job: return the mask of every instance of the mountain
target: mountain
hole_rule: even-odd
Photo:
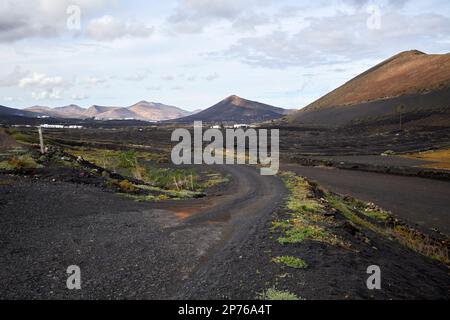
[[[112,110],[117,109],[119,108],[117,107],[111,107],[94,105],[84,111],[83,116],[87,118],[94,118],[101,114],[112,111]]]
[[[52,109],[48,107],[44,106],[35,106],[27,108],[24,110],[36,113],[45,113],[52,112]]]
[[[105,109],[105,111],[98,114],[94,117],[98,120],[117,120],[134,119],[138,119],[138,116],[133,112],[126,108],[119,108],[111,107],[113,108]]]
[[[53,109],[51,110],[60,116],[60,117],[71,118],[78,118],[83,117],[83,113],[87,110],[77,105],[72,104],[67,106],[59,107]]]
[[[137,115],[135,119],[144,120],[149,120],[158,121],[175,119],[183,117],[189,115],[190,113],[186,111],[176,107],[159,103],[156,103],[144,101],[141,101],[131,106],[127,109]]]
[[[339,126],[358,121],[393,116],[398,116],[400,105],[405,113],[434,110],[450,107],[450,54],[431,55],[415,50],[400,53],[379,64],[363,73],[299,111],[289,117],[290,124],[314,124],[332,126]]]
[[[83,118],[83,113],[87,110],[79,106],[71,104],[71,105],[60,107],[55,108],[51,108],[43,106],[34,106],[23,110],[27,111],[56,118]]]
[[[31,117],[35,118],[40,115],[40,114],[32,112],[25,110],[21,110],[8,107],[4,106],[0,106],[0,116],[10,116],[27,117]]]
[[[141,101],[129,107],[115,107],[94,105],[86,109],[80,107],[76,105],[71,105],[63,107],[52,108],[40,106],[36,106],[25,109],[28,112],[34,113],[33,116],[44,115],[57,118],[68,118],[81,119],[94,118],[98,120],[117,120],[132,119],[148,121],[154,121],[169,120],[187,116],[193,114],[177,107],[158,103],[143,101]]]
[[[201,121],[209,123],[234,122],[235,123],[252,123],[265,121],[282,118],[282,117],[289,113],[284,109],[241,98],[235,95],[233,95],[223,100],[210,108],[189,116],[175,120],[174,122],[183,123],[190,123],[196,121]]]

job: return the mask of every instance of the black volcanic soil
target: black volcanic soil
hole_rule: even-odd
[[[449,268],[370,232],[365,235],[371,239],[371,245],[363,244],[344,223],[335,232],[352,243],[359,252],[350,251],[310,241],[297,245],[283,246],[274,241],[278,235],[270,231],[272,220],[288,218],[288,213],[282,204],[287,193],[281,181],[275,177],[261,177],[256,169],[240,166],[221,166],[213,169],[231,174],[231,183],[208,192],[208,197],[180,202],[138,203],[103,190],[94,184],[86,185],[83,177],[74,181],[66,179],[67,172],[57,176],[53,183],[51,172],[42,181],[23,177],[0,175],[0,210],[2,217],[0,228],[0,284],[0,298],[57,299],[108,299],[217,298],[222,299],[257,298],[259,293],[271,287],[292,292],[307,299],[448,299],[450,287]],[[351,135],[335,136],[332,131],[302,131],[297,128],[287,131],[289,143],[282,142],[283,156],[302,154],[305,150],[314,154],[374,154],[397,147],[406,150],[444,145],[448,130],[428,132],[417,135]],[[48,140],[77,145],[97,144],[124,148],[132,144],[158,150],[170,148],[170,129],[158,128],[123,128],[115,130],[50,130],[45,133]],[[304,271],[284,268],[271,262],[272,257],[282,255],[296,255],[307,261],[310,267]],[[70,293],[65,286],[67,265],[78,264],[82,271],[83,290]],[[377,263],[382,269],[382,291],[368,291],[365,285],[367,266]],[[424,201],[424,213],[435,205],[432,201]],[[412,213],[405,212],[405,217],[414,220]],[[392,176],[393,186],[400,177]],[[416,199],[402,200],[414,204]],[[286,132],[282,132],[282,139],[286,139]],[[381,182],[379,192],[384,192]]]
[[[402,131],[394,130],[382,131],[382,127],[380,127],[380,133],[375,127],[361,125],[337,130],[319,128],[281,127],[280,132],[280,149],[283,157],[286,159],[293,156],[321,156],[370,155],[379,155],[385,151],[392,150],[398,154],[410,152],[423,151],[450,147],[450,127],[426,128],[413,128]]]
[[[285,193],[282,183],[274,177],[262,177],[257,170],[248,167],[234,166],[222,168],[233,177],[231,183],[213,192],[208,199],[200,199],[183,202],[167,202],[163,204],[139,203],[99,189],[91,185],[33,179],[32,178],[0,175],[0,204],[2,219],[0,227],[0,254],[2,258],[0,267],[0,298],[5,299],[55,299],[59,298],[82,299],[162,299],[175,297],[184,281],[190,278],[194,272],[209,260],[218,258],[216,253],[229,244],[246,241],[248,233],[260,218],[268,216],[281,202]],[[65,272],[69,265],[79,265],[82,273],[82,291],[68,291],[65,286],[67,276]]]
[[[285,212],[279,211],[260,221],[250,233],[247,241],[221,252],[221,259],[212,261],[208,268],[189,281],[177,297],[196,299],[253,299],[269,288],[288,291],[308,300],[323,299],[440,299],[448,300],[450,296],[450,277],[448,268],[398,245],[397,243],[381,238],[370,232],[365,233],[372,240],[370,245],[365,244],[352,237],[346,228],[336,229],[337,234],[349,239],[359,253],[311,241],[295,245],[281,245],[275,241],[276,235],[269,231],[274,219],[284,219],[288,217]],[[270,261],[277,256],[293,256],[300,257],[308,263],[308,268],[299,270],[280,266]],[[373,291],[366,289],[367,266],[376,265],[381,267],[382,289]]]
[[[353,237],[350,229],[341,226],[335,232],[351,242],[357,252],[308,241],[299,245],[282,246],[274,240],[278,236],[270,231],[272,220],[288,217],[282,205],[286,192],[281,181],[274,177],[262,177],[257,170],[243,166],[226,166],[215,168],[231,175],[231,182],[210,192],[207,198],[180,202],[138,203],[89,185],[2,175],[0,179],[0,206],[2,214],[1,235],[0,297],[4,299],[155,299],[204,298],[227,299],[253,299],[270,287],[287,290],[307,299],[403,299],[407,298],[448,299],[450,286],[448,268],[376,235],[367,233],[372,242],[368,245]],[[383,290],[374,292],[367,290],[365,283],[367,267],[374,263],[382,268]],[[296,255],[307,261],[309,268],[305,270],[286,269],[271,262],[272,258],[280,255]],[[79,265],[82,271],[82,291],[68,291],[65,286],[67,267],[72,264]]]

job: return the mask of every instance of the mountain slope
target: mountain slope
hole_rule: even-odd
[[[41,114],[25,110],[21,110],[8,107],[0,105],[0,116],[12,116],[27,117],[31,117],[35,118]]]
[[[87,110],[79,106],[74,104],[66,106],[53,108],[42,106],[34,106],[23,110],[27,111],[57,118],[83,118],[83,113]]]
[[[200,121],[212,123],[228,122],[245,123],[252,123],[271,120],[280,118],[287,114],[287,110],[264,104],[257,102],[244,99],[234,95],[225,99],[213,106],[196,114],[176,120],[175,122],[184,123],[189,123],[195,121]]]
[[[87,118],[94,118],[98,116],[103,113],[112,111],[113,110],[118,109],[118,107],[111,107],[94,105],[84,111],[83,116]]]
[[[40,115],[44,115],[57,118],[72,118],[79,119],[94,118],[100,120],[117,120],[132,119],[148,121],[157,121],[174,119],[190,115],[191,113],[177,107],[163,104],[144,101],[142,101],[129,107],[114,107],[93,105],[87,109],[85,109],[75,105],[53,108],[38,106],[27,108],[26,111],[31,113],[34,117]]]
[[[176,107],[159,103],[156,103],[144,101],[141,101],[131,106],[127,109],[137,115],[136,119],[143,120],[147,120],[158,121],[175,119],[183,117],[189,115],[190,113],[186,111]]]
[[[96,115],[95,118],[99,120],[115,120],[119,119],[123,120],[128,119],[137,119],[137,115],[133,112],[126,108],[109,108],[109,109]]]
[[[450,95],[450,54],[438,55],[428,55],[418,51],[414,50],[398,54],[363,73],[345,84],[292,115],[289,119],[291,123],[308,124],[342,125],[351,121],[363,119],[369,117],[377,117],[395,114],[399,105],[405,105],[405,112],[410,112],[419,108],[428,109],[445,107],[449,106],[448,99]]]

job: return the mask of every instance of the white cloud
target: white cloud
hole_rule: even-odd
[[[123,78],[124,80],[133,81],[142,81],[148,78],[151,73],[150,71],[146,70],[147,71],[138,72],[134,74],[129,75]]]
[[[138,22],[127,22],[123,20],[109,15],[104,16],[96,19],[91,20],[86,29],[86,34],[95,39],[101,41],[109,41],[117,39],[126,37],[137,38],[146,38],[152,35],[154,31],[154,28]]]
[[[167,81],[171,81],[175,80],[175,77],[171,75],[165,75],[161,77],[162,80]]]
[[[173,13],[169,17],[166,21],[171,25],[172,29],[179,33],[200,33],[207,27],[224,21],[229,22],[235,27],[240,28],[253,29],[255,26],[268,23],[268,17],[256,12],[258,8],[264,7],[272,2],[265,0],[217,0],[213,1],[207,0],[181,0]]]
[[[69,31],[66,24],[68,16],[66,11],[69,5],[77,5],[81,8],[82,16],[88,16],[105,7],[105,5],[111,5],[111,2],[107,0],[37,0],[33,1],[25,0],[2,0],[0,3],[0,42],[9,42],[32,38],[41,37],[46,38],[58,36]]]
[[[85,100],[89,97],[87,95],[83,94],[81,94],[73,93],[71,96],[72,99],[75,100]]]
[[[208,81],[213,81],[219,78],[219,74],[218,73],[214,73],[212,74],[211,74],[205,77],[204,79]]]
[[[58,89],[51,89],[47,90],[43,90],[34,92],[31,93],[32,98],[37,101],[44,100],[60,100],[63,98],[62,95],[62,91]]]
[[[17,66],[16,66],[12,72],[4,77],[0,79],[0,87],[8,87],[17,86],[20,80],[29,74],[29,72],[28,71],[24,71],[21,67]]]
[[[89,77],[81,78],[77,79],[76,84],[84,87],[85,88],[93,88],[103,84],[107,83],[107,80],[102,78],[100,78],[93,76],[87,76]]]
[[[160,86],[150,86],[146,87],[147,90],[154,91],[161,91],[162,89],[162,87]]]
[[[33,87],[42,88],[47,88],[61,87],[66,85],[66,83],[63,78],[59,76],[53,77],[48,76],[45,74],[36,73],[32,73],[32,74],[19,80],[18,86],[21,88]]]
[[[332,16],[313,18],[308,18],[309,25],[297,32],[277,31],[260,36],[241,38],[222,55],[226,57],[240,60],[244,63],[271,68],[284,68],[292,66],[304,66],[304,67],[383,57],[387,57],[401,51],[413,49],[423,50],[422,45],[426,43],[440,50],[445,49],[445,43],[440,42],[444,39],[449,39],[450,29],[450,18],[436,14],[419,14],[415,16],[410,16],[392,12],[383,14],[381,18],[381,30],[371,30],[367,28],[366,23],[368,15],[361,12],[351,14],[340,14]]]

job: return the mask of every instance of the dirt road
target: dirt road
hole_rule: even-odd
[[[90,186],[58,182],[35,181],[29,178],[0,176],[0,209],[2,222],[0,226],[0,298],[5,299],[27,298],[32,299],[122,299],[126,298],[143,299],[160,299],[177,297],[214,261],[221,258],[222,250],[232,250],[232,254],[239,255],[239,247],[261,221],[269,220],[271,212],[282,204],[286,191],[281,181],[274,177],[262,177],[256,169],[244,166],[221,166],[221,170],[231,175],[231,182],[205,199],[159,204],[139,203]],[[71,291],[66,288],[66,268],[74,264],[81,268],[82,290]]]
[[[434,180],[416,177],[412,177],[357,171],[317,167],[303,167],[295,165],[286,165],[283,169],[290,170],[318,182],[324,187],[331,191],[345,195],[349,195],[359,199],[372,202],[392,212],[403,220],[417,225],[429,233],[431,229],[436,228],[446,235],[450,235],[450,182]]]

